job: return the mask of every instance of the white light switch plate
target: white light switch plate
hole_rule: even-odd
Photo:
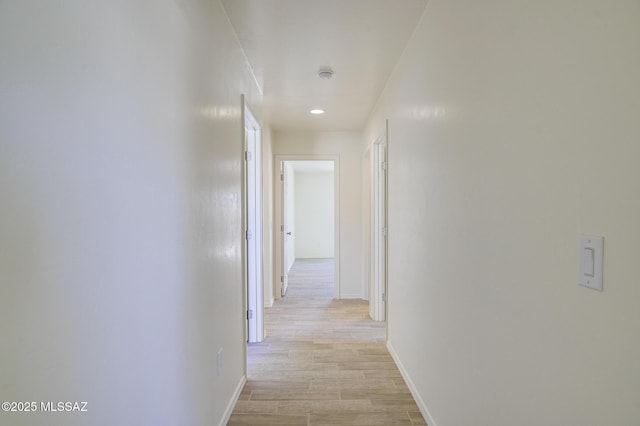
[[[603,292],[603,237],[599,236],[585,235],[579,236],[578,251],[578,284],[590,288]]]

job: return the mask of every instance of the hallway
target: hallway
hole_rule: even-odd
[[[223,426],[227,424],[417,424],[423,419],[431,426],[529,426],[640,425],[640,280],[636,267],[640,226],[640,0],[494,1],[448,0],[122,0],[100,2],[0,0],[0,399],[16,409],[0,413],[0,424],[15,426]],[[284,229],[280,182],[285,183],[281,161],[334,161],[334,252],[297,257],[335,257],[336,290],[332,295],[330,266],[306,261],[297,265],[288,294],[278,302],[283,265],[279,237],[297,229]],[[259,245],[262,285],[256,285],[255,319],[266,304],[266,343],[247,348],[248,238]],[[88,412],[17,412],[19,402],[88,402]],[[367,297],[387,313],[387,328],[368,319]],[[387,255],[384,273],[375,268],[375,243],[385,237]],[[248,193],[249,171],[260,168],[262,181],[254,197]],[[247,149],[260,126],[260,155]],[[580,245],[593,236],[603,242],[601,251]],[[254,202],[261,206],[254,222],[247,214]],[[374,207],[383,191],[387,196],[387,209]],[[602,277],[602,286],[590,287],[592,275]],[[386,278],[386,287],[373,285],[377,276]]]
[[[385,346],[385,325],[369,319],[367,302],[360,300],[333,300],[333,260],[329,259],[296,260],[289,276],[289,289],[287,295],[265,311],[266,341],[248,346],[248,379],[228,425],[422,425],[426,424],[400,374]]]

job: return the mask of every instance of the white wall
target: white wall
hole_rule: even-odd
[[[0,423],[16,425],[124,425],[217,425],[244,373],[244,337],[241,253],[241,152],[240,93],[246,93],[253,111],[260,114],[260,98],[226,16],[218,2],[136,1],[88,2],[76,0],[60,2],[29,2],[10,0],[0,2],[0,260],[0,393],[2,401],[88,401],[88,413],[0,413]],[[223,348],[223,372],[216,376],[215,361],[218,349]]]
[[[303,156],[314,155],[339,155],[339,209],[340,225],[339,252],[340,298],[363,298],[361,223],[360,225],[361,205],[361,196],[362,136],[360,132],[292,132],[274,131],[274,138],[273,143],[274,155],[299,155]]]
[[[334,186],[333,171],[324,172],[316,171],[295,171],[295,200],[296,258],[333,258],[334,254]]]
[[[369,123],[365,140],[370,141],[389,117],[389,343],[431,415],[432,425],[640,425],[640,287],[637,272],[637,243],[640,239],[640,119],[640,4],[636,1],[483,2],[431,0]],[[602,293],[577,286],[577,238],[582,232],[605,236],[604,289]]]

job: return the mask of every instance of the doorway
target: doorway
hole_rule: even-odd
[[[339,298],[339,164],[337,156],[275,156],[276,186],[276,229],[279,229],[279,237],[276,241],[276,272],[277,298],[285,297],[288,289],[288,273],[296,258],[305,259],[330,257],[334,259],[334,298]]]

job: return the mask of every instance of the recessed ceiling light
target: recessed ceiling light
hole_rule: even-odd
[[[312,114],[319,115],[319,114],[323,114],[326,112],[322,109],[313,109],[309,112]]]

